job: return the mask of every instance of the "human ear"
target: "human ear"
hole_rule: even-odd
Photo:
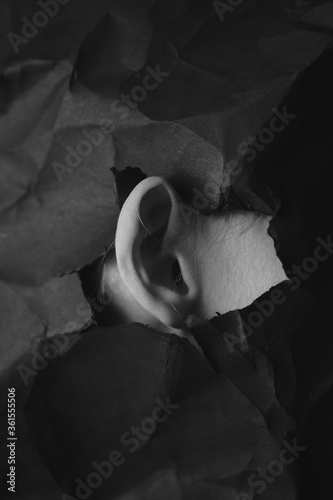
[[[189,227],[184,218],[181,211],[181,201],[174,189],[169,183],[160,177],[147,177],[137,185],[127,198],[122,208],[118,221],[115,242],[116,257],[119,275],[123,283],[134,298],[146,311],[152,314],[165,326],[172,329],[180,329],[187,328],[183,320],[189,315],[195,312],[199,292],[195,277],[195,271],[194,252],[184,244],[184,239],[188,233]]]

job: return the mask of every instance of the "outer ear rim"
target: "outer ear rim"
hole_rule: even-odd
[[[167,191],[171,200],[170,219],[175,220],[176,217],[182,217],[177,208],[181,201],[174,189],[167,181],[160,177],[156,176],[144,179],[135,187],[126,200],[119,215],[116,233],[115,244],[116,258],[120,277],[130,292],[147,312],[153,313],[156,318],[167,326],[176,329],[187,329],[184,319],[195,310],[195,303],[199,295],[199,290],[195,280],[190,278],[189,291],[185,296],[174,291],[157,286],[147,286],[137,272],[135,261],[137,257],[138,248],[142,242],[142,225],[138,217],[133,217],[133,211],[138,212],[138,208],[142,199],[150,190],[162,185]],[[177,245],[170,243],[168,247],[178,261],[184,263]],[[173,237],[177,239],[178,232],[181,233],[186,223],[183,219],[178,219]]]

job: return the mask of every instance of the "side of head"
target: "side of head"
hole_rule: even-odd
[[[122,322],[140,322],[161,330],[182,335],[187,330],[186,319],[191,314],[207,318],[249,305],[271,287],[286,279],[281,263],[277,257],[272,238],[268,235],[269,217],[251,212],[218,213],[213,216],[195,215],[189,220],[184,215],[185,206],[172,185],[161,177],[148,177],[139,183],[128,196],[121,210],[116,231],[114,256],[106,261],[103,269],[102,288],[119,311]]]

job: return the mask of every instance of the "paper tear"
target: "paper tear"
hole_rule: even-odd
[[[75,331],[80,331],[86,328],[92,324],[92,310],[83,293],[80,280],[77,273],[71,274],[53,278],[43,285],[39,287],[24,287],[14,286],[25,298],[29,304],[31,309],[35,312],[43,323],[48,337],[58,334],[63,334]]]
[[[115,168],[111,169],[114,175],[115,179],[115,184],[114,182],[117,204],[120,211],[122,207],[127,198],[136,185],[140,183],[144,179],[148,176],[142,172],[140,168],[126,167],[123,171],[119,171]]]

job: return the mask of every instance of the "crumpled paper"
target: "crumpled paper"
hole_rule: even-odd
[[[84,295],[81,286],[79,275],[75,274],[54,278],[39,287],[17,285],[0,282],[1,293],[0,314],[1,348],[0,373],[3,374],[20,355],[34,345],[34,340],[53,336],[59,334],[65,334],[75,331],[80,331],[91,325],[93,321],[91,308]]]
[[[37,473],[42,476],[41,494],[45,494],[49,484],[50,494],[66,491],[75,496],[76,478],[85,479],[91,471],[92,463],[106,460],[113,450],[120,450],[125,460],[99,488],[95,488],[90,498],[131,498],[135,499],[176,498],[235,498],[236,494],[247,494],[251,499],[254,493],[247,480],[250,475],[266,468],[272,460],[278,459],[279,452],[288,433],[294,430],[293,421],[282,411],[276,399],[270,377],[264,377],[262,370],[239,354],[234,357],[224,340],[219,329],[211,324],[200,323],[193,331],[207,357],[203,357],[188,341],[136,324],[111,328],[93,327],[81,335],[70,350],[51,361],[30,387],[28,397],[20,412],[20,416],[36,441],[38,451],[43,460],[43,466]],[[169,417],[159,425],[153,435],[147,435],[139,449],[132,449],[133,442],[126,441],[132,427],[138,425],[151,415],[158,401],[170,403]],[[268,484],[263,499],[296,498],[296,489],[289,471],[285,470],[273,484]],[[209,344],[219,359],[219,365],[211,366]],[[27,476],[34,474],[35,462],[24,470]],[[15,383],[16,374],[13,370],[11,383]],[[17,491],[25,480],[21,478]]]
[[[1,349],[12,356],[2,365],[6,368],[26,349],[33,338],[61,331],[63,322],[73,321],[74,309],[82,299],[80,284],[66,275],[94,261],[113,240],[118,215],[111,168],[140,167],[148,175],[161,175],[172,182],[189,204],[193,203],[193,189],[201,190],[213,178],[218,187],[206,211],[239,206],[274,215],[280,206],[268,185],[259,175],[258,161],[243,167],[243,176],[236,182],[225,181],[225,169],[230,161],[243,165],[239,144],[251,143],[272,114],[272,110],[284,99],[298,74],[319,56],[332,39],[332,28],[329,18],[332,2],[311,1],[299,2],[260,1],[244,2],[221,22],[211,2],[174,1],[167,4],[133,0],[71,1],[26,43],[21,43],[17,54],[7,36],[9,32],[21,33],[24,16],[31,20],[37,5],[16,0],[5,2],[0,23],[1,73],[0,96],[0,276],[3,293]],[[199,478],[194,485],[182,454],[168,444],[170,435],[178,442],[183,433],[173,428],[170,420],[169,431],[152,454],[154,461],[159,449],[166,465],[144,484],[137,484],[134,498],[155,498],[162,479],[176,499],[184,490],[193,497],[195,490],[205,498],[222,493],[227,497],[235,493],[235,478],[219,483],[220,470],[227,470],[227,475],[240,470],[249,459],[253,443],[235,460],[234,468],[215,462],[209,487],[201,481],[204,465],[192,465]],[[198,429],[202,423],[199,409],[209,403],[214,417],[214,402],[221,387],[225,399],[232,402],[229,418],[231,436],[238,437],[231,420],[241,411],[258,432],[258,461],[271,455],[272,440],[253,401],[222,374],[216,383],[219,387],[210,399],[209,384],[187,404],[190,410],[179,417],[179,428],[186,431],[193,415],[198,415],[191,429]],[[155,68],[158,64],[170,75],[122,120],[113,101],[140,83],[148,66]],[[112,128],[103,132],[103,140],[73,168],[73,156],[67,157],[84,140],[101,130],[102,119],[112,120]],[[280,145],[302,125],[297,117],[283,135],[272,142]],[[207,442],[214,443],[213,429],[206,429],[197,452],[207,453]],[[181,464],[183,481],[180,487],[170,466],[172,459]],[[291,405],[292,397],[280,384],[278,395],[285,404]],[[315,394],[322,394],[329,382],[325,371]],[[267,371],[266,382],[271,371],[259,353],[256,360]],[[52,498],[49,482],[45,479],[43,497]],[[282,163],[269,180],[287,169],[287,161]],[[192,382],[195,370],[191,368],[184,377]],[[315,373],[320,363],[319,355],[311,365]],[[276,492],[278,498],[288,498],[284,490]],[[89,319],[80,317],[82,329]],[[56,308],[51,307],[52,297],[56,297]],[[195,444],[189,429],[188,442]],[[56,322],[60,310],[65,316]],[[306,378],[306,368],[303,364],[302,375]],[[321,305],[328,310],[329,300]],[[72,296],[69,309],[64,306]],[[272,150],[266,147],[263,156]]]
[[[160,29],[165,10],[158,5],[153,7],[149,29],[150,2],[98,2],[93,5],[72,0],[15,55],[6,36],[2,41],[8,55],[2,69],[2,119],[2,137],[6,138],[2,152],[6,191],[4,210],[1,215],[1,231],[9,235],[5,245],[0,245],[0,278],[10,281],[36,284],[92,262],[113,239],[116,215],[110,167],[143,166],[148,175],[162,175],[173,182],[189,203],[193,202],[192,188],[201,189],[212,176],[217,184],[222,183],[223,166],[230,160],[240,160],[238,145],[255,134],[272,113],[272,107],[278,105],[298,73],[319,55],[332,38],[328,33],[317,32],[315,27],[300,32],[293,19],[289,19],[280,2],[253,2],[250,8],[242,5],[222,23],[211,4],[194,8],[190,2],[170,4],[164,28]],[[141,81],[147,63],[154,68],[157,64],[171,74],[154,90],[149,92],[146,99],[122,121],[112,104],[117,95]],[[67,146],[75,149],[84,137],[82,130],[99,127],[103,117],[113,121],[114,129],[77,167],[64,174],[61,183],[54,170],[54,161],[66,165]],[[31,17],[33,6],[23,8],[23,2],[13,2],[6,12],[14,21],[12,32],[19,32],[22,25],[17,13],[24,12]],[[212,210],[226,201],[217,191],[208,209]],[[292,48],[285,59],[285,44],[273,43],[277,36],[282,37]],[[277,206],[268,207],[257,200],[258,206],[267,212],[273,213]],[[97,70],[98,82],[85,82]],[[80,11],[80,22],[73,22],[73,12]],[[134,72],[137,78],[128,81],[129,74]],[[96,29],[100,22],[107,27],[103,30]],[[25,253],[19,252],[24,242]],[[22,133],[29,136],[22,142]],[[8,164],[12,165],[8,179]],[[100,57],[87,56],[93,52]]]

